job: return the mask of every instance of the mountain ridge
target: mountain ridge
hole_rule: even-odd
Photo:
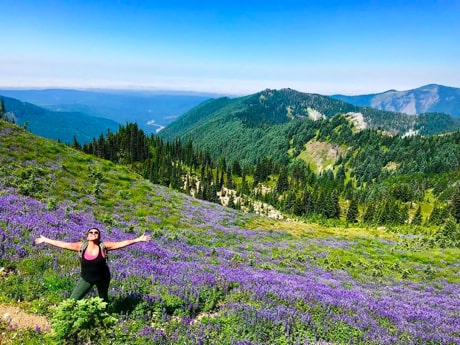
[[[92,116],[79,112],[57,112],[46,109],[30,103],[21,101],[13,98],[0,96],[3,101],[5,114],[9,118],[20,126],[24,126],[36,135],[60,141],[66,143],[72,143],[73,137],[80,143],[88,142],[107,132],[107,130],[113,131],[117,131],[119,126],[118,122],[108,119]]]
[[[399,112],[413,115],[431,112],[445,113],[456,117],[460,117],[460,88],[451,87],[437,84],[428,84],[414,89],[402,91],[398,91],[393,89],[378,93],[350,96],[339,94],[333,95],[330,97],[360,106],[368,106],[376,109]]]
[[[216,94],[191,92],[135,90],[116,90],[94,89],[87,90],[69,89],[0,89],[0,96],[10,97],[54,111],[80,112],[92,116],[110,119],[122,124],[129,122],[137,122],[142,129],[148,134],[155,133],[191,108],[208,99],[217,96]]]
[[[163,96],[155,100],[148,98],[156,93],[133,91],[111,91],[106,108],[99,103],[94,103],[101,94],[96,92],[57,89],[43,90],[9,90],[12,92],[29,93],[29,99],[44,102],[43,93],[50,99],[47,110],[55,109],[56,113],[48,124],[41,124],[50,132],[59,118],[73,116],[75,121],[65,131],[61,129],[40,135],[67,142],[72,142],[74,134],[93,127],[99,128],[100,124],[92,125],[87,115],[99,118],[96,122],[103,121],[97,109],[110,112],[113,121],[117,123],[136,122],[148,134],[154,134],[168,126],[159,136],[171,138],[177,135],[184,137],[185,133],[180,132],[185,128],[190,132],[197,131],[203,123],[212,118],[222,123],[235,117],[239,119],[242,125],[255,129],[275,125],[279,125],[295,119],[305,119],[316,120],[333,116],[338,113],[349,114],[351,119],[358,119],[363,128],[379,128],[393,133],[406,134],[416,133],[428,135],[459,129],[459,117],[453,117],[437,112],[421,114],[416,117],[401,113],[390,111],[377,110],[370,106],[359,106],[369,103],[374,94],[355,96],[354,104],[330,97],[314,93],[306,93],[286,88],[278,90],[267,89],[247,96],[209,98],[211,94],[195,96]],[[176,102],[176,110],[181,109],[186,112],[167,118],[164,126],[148,114],[136,118],[135,111],[129,112],[130,104],[135,104],[136,109],[144,109],[147,104],[142,101],[137,106],[135,101],[140,99],[150,102],[160,102],[157,110],[161,112]],[[84,143],[90,141],[106,131],[107,125],[101,130],[94,130],[88,135],[77,135],[78,140]],[[424,87],[429,89],[435,87],[442,90],[450,88],[434,84],[430,84]],[[389,96],[400,91],[388,90],[380,94]],[[116,125],[112,122],[109,129],[116,130]],[[86,120],[82,125],[77,118]],[[20,113],[16,112],[18,119],[22,117]],[[129,99],[130,94],[138,95]],[[271,97],[274,92],[277,97]],[[29,102],[21,100],[24,104]],[[37,124],[33,124],[30,130]]]
[[[162,138],[168,140],[180,139],[185,142],[190,139],[199,147],[208,147],[211,153],[216,157],[222,156],[234,159],[255,163],[255,159],[247,159],[248,152],[259,152],[255,157],[263,157],[275,147],[282,152],[288,152],[290,145],[285,138],[291,136],[294,127],[318,121],[332,119],[337,116],[344,116],[354,123],[357,129],[373,129],[383,131],[393,135],[411,135],[415,134],[430,135],[450,132],[460,129],[460,120],[449,115],[436,113],[429,113],[417,116],[374,109],[370,107],[361,107],[325,96],[300,92],[290,89],[273,90],[267,89],[256,94],[225,100],[210,100],[184,114],[181,118],[169,125],[157,134]]]

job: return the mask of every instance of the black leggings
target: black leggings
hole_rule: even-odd
[[[109,302],[108,297],[108,290],[110,282],[110,279],[106,279],[100,280],[94,283],[89,283],[81,277],[79,281],[73,290],[70,298],[77,300],[82,299],[91,289],[95,284],[98,291],[99,297],[103,299],[107,303]]]

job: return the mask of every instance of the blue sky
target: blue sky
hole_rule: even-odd
[[[379,1],[375,0],[310,1],[290,0],[203,1],[81,0],[2,0],[0,27],[0,88],[107,88],[198,91],[240,95],[257,92],[267,88],[292,88],[299,91],[326,94],[359,94],[381,92],[391,89],[406,90],[432,83],[460,87],[460,0]]]

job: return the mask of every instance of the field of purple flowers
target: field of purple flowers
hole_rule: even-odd
[[[245,344],[460,344],[460,253],[458,249],[436,249],[424,247],[422,237],[391,232],[374,234],[375,229],[361,229],[359,235],[351,235],[352,229],[304,230],[273,221],[196,200],[141,180],[126,169],[75,151],[64,145],[45,140],[0,121],[0,304],[14,304],[29,312],[53,318],[57,307],[66,300],[79,277],[78,254],[44,245],[35,246],[33,240],[40,235],[67,241],[80,241],[89,227],[100,227],[104,239],[114,241],[132,238],[145,232],[152,234],[152,241],[108,253],[112,276],[109,311],[118,321],[112,336],[101,340],[100,344]],[[39,329],[32,331],[5,330],[0,320],[0,331],[11,335],[11,344],[48,344],[50,339]]]
[[[460,344],[460,283],[437,279],[415,282],[405,279],[354,278],[344,270],[328,270],[318,265],[317,257],[324,257],[332,249],[353,246],[352,241],[331,238],[323,239],[295,237],[283,231],[249,230],[241,225],[250,217],[225,208],[184,197],[174,196],[174,202],[155,211],[145,222],[153,237],[152,241],[110,253],[109,263],[113,278],[111,286],[111,311],[119,320],[119,326],[125,335],[124,342],[136,344]],[[119,240],[133,237],[138,225],[134,220],[122,221],[124,214],[118,209],[115,224],[109,225],[96,219],[90,208],[84,210],[71,203],[64,203],[52,208],[47,204],[19,194],[13,188],[4,188],[0,193],[0,262],[2,267],[8,267],[10,272],[0,278],[0,300],[4,302],[22,301],[46,314],[51,312],[49,307],[67,298],[79,274],[77,254],[45,246],[33,246],[33,239],[41,234],[48,237],[70,241],[82,240],[84,231],[92,226],[100,227],[107,240]],[[158,188],[155,195],[166,205],[171,197],[166,189]],[[175,223],[165,220],[169,211]]]

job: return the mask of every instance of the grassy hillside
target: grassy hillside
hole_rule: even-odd
[[[441,249],[428,245],[420,235],[404,235],[404,228],[383,229],[371,228],[337,228],[291,221],[284,222],[242,213],[210,203],[200,201],[147,182],[127,169],[82,153],[60,144],[34,136],[18,127],[0,121],[0,268],[0,302],[4,305],[16,305],[30,313],[44,315],[53,322],[80,274],[76,254],[44,246],[34,246],[32,240],[40,234],[69,241],[79,240],[86,229],[92,226],[100,227],[106,240],[131,238],[146,231],[153,235],[152,241],[112,252],[109,263],[113,277],[110,292],[111,302],[108,312],[117,320],[106,336],[98,338],[101,344],[364,344],[455,344],[460,342],[460,300],[460,251],[456,249]],[[63,343],[55,331],[23,330],[0,320],[1,344]],[[89,326],[81,325],[75,328],[98,330],[93,321]],[[69,312],[68,319],[76,316]]]

